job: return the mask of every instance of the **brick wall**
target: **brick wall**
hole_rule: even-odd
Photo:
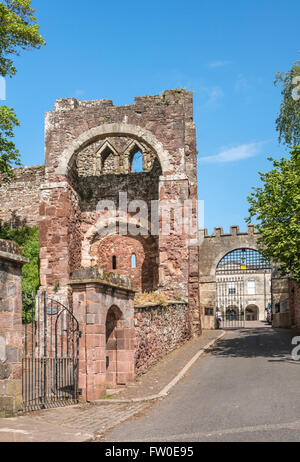
[[[39,189],[44,180],[45,171],[44,166],[32,166],[30,167],[18,168],[14,169],[15,178],[10,183],[6,184],[4,183],[0,188],[0,220],[4,222],[10,222],[14,227],[25,224],[29,226],[33,226],[37,224],[39,219],[39,206],[40,196]]]
[[[156,305],[151,306],[135,307],[136,344],[135,362],[136,374],[140,375],[144,373],[153,365],[167,354],[185,343],[191,336],[191,330],[188,318],[188,304],[181,302],[174,302],[165,307]]]

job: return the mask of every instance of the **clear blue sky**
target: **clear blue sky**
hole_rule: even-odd
[[[44,113],[52,109],[56,98],[75,96],[79,99],[112,99],[115,105],[132,104],[135,96],[158,94],[167,89],[182,87],[194,91],[194,117],[197,129],[199,192],[199,198],[205,201],[205,225],[211,232],[214,226],[223,226],[226,231],[231,224],[239,224],[245,229],[244,219],[247,215],[248,205],[246,198],[252,187],[259,184],[258,171],[268,171],[271,165],[266,159],[271,155],[276,158],[287,154],[287,150],[278,144],[275,123],[281,100],[280,89],[273,84],[276,71],[289,71],[300,50],[299,35],[300,0],[214,0],[188,0],[184,2],[175,0],[153,0],[149,2],[133,0],[123,1],[33,0],[41,33],[47,41],[47,46],[37,51],[24,52],[16,60],[18,75],[7,82],[7,104],[14,107],[23,126],[16,131],[16,143],[21,152],[24,166],[44,163]]]

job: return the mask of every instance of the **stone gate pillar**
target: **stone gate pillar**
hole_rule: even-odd
[[[22,398],[22,360],[23,338],[22,313],[22,299],[21,276],[22,265],[29,261],[22,257],[20,248],[15,243],[8,241],[0,240],[0,416],[8,417],[15,414],[22,409],[23,405]]]
[[[115,273],[107,273],[97,267],[76,270],[73,274],[71,282],[73,297],[73,314],[79,322],[81,333],[79,348],[79,389],[81,389],[81,396],[83,401],[93,401],[105,396],[107,387],[111,387],[121,384],[127,384],[134,381],[134,363],[135,341],[134,318],[134,292],[131,280],[127,277],[120,276]],[[116,345],[116,352],[108,351],[107,313],[111,309],[115,309],[120,315],[115,329]]]

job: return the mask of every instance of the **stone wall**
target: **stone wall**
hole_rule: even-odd
[[[29,260],[22,258],[20,249],[15,243],[8,241],[0,240],[0,416],[10,416],[22,410],[22,361],[23,339],[22,313],[21,276],[21,269],[23,264]]]
[[[135,345],[134,312],[134,293],[131,280],[124,276],[120,276],[114,273],[107,273],[97,267],[75,270],[71,283],[73,295],[73,312],[79,323],[79,328],[82,333],[79,345],[79,387],[82,391],[82,400],[92,401],[105,396],[107,387],[114,387],[134,382],[134,349]]]
[[[191,338],[191,327],[189,322],[188,307],[186,303],[180,302],[174,302],[165,307],[158,305],[149,305],[135,308],[136,345],[135,360],[136,374],[140,375],[146,372],[152,366],[170,352],[182,345]]]
[[[46,137],[45,156],[46,178],[41,190],[40,220],[41,258],[41,281],[43,288],[52,291],[56,281],[60,283],[61,295],[66,297],[71,272],[80,267],[103,266],[110,271],[114,270],[111,265],[115,245],[122,265],[115,270],[132,277],[139,290],[157,289],[173,299],[179,296],[188,300],[195,333],[201,333],[199,306],[199,271],[198,246],[191,247],[190,242],[197,239],[197,161],[195,126],[193,120],[193,94],[184,90],[168,90],[161,95],[137,97],[132,105],[116,107],[111,100],[81,101],[71,98],[57,100],[53,111],[47,113],[45,125]],[[120,192],[127,193],[129,200],[142,200],[149,206],[150,201],[174,203],[178,210],[188,200],[191,204],[193,229],[177,234],[174,229],[175,215],[171,218],[171,229],[169,234],[162,234],[160,227],[157,232],[145,237],[144,242],[137,240],[120,243],[118,237],[107,245],[99,236],[98,222],[99,218],[98,201],[111,200],[118,206],[117,197]],[[134,173],[131,168],[133,156],[139,151],[143,157],[143,173]],[[139,206],[131,210],[126,210],[125,217],[139,229],[146,227],[136,218]],[[129,268],[129,255],[135,252],[137,259],[137,268]],[[125,214],[118,211],[116,222],[120,226]]]
[[[199,263],[200,285],[200,303],[202,322],[203,328],[210,328],[215,324],[210,317],[205,316],[205,307],[215,309],[216,305],[216,269],[218,264],[223,257],[230,252],[236,249],[243,248],[249,248],[259,250],[258,240],[260,235],[255,229],[254,225],[247,225],[247,233],[239,231],[239,226],[230,226],[230,233],[225,233],[222,227],[216,227],[212,235],[209,236],[206,229],[200,230]]]
[[[0,221],[4,222],[8,222],[14,227],[22,225],[34,226],[38,224],[39,218],[40,186],[44,182],[45,170],[44,166],[33,166],[14,169],[15,178],[12,179],[10,183],[5,183],[0,186]]]
[[[273,327],[291,327],[293,321],[292,318],[293,317],[290,306],[290,282],[288,277],[282,277],[280,273],[277,265],[274,265],[272,273],[272,303],[273,321],[272,323]]]
[[[289,280],[289,305],[291,316],[291,323],[292,327],[297,327],[295,328],[300,329],[300,285],[296,282],[292,280]]]

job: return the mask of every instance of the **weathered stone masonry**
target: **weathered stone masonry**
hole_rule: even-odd
[[[299,329],[300,327],[300,286],[296,281],[290,280],[289,281],[289,304],[291,319],[291,326],[295,327]]]
[[[143,290],[157,289],[171,297],[179,296],[188,300],[195,331],[200,332],[198,269],[198,247],[189,247],[188,238],[197,238],[197,232],[193,235],[176,235],[173,228],[169,236],[161,235],[130,239],[126,235],[120,246],[120,235],[104,237],[97,232],[97,204],[100,199],[111,200],[119,207],[119,192],[127,193],[128,201],[141,199],[150,204],[150,200],[171,201],[180,204],[189,199],[193,202],[193,218],[197,223],[197,176],[195,127],[193,121],[192,93],[179,90],[164,92],[163,96],[150,96],[135,98],[135,105],[116,107],[109,101],[105,100],[80,102],[72,98],[56,101],[55,110],[46,115],[46,170],[45,183],[41,188],[40,219],[41,261],[41,281],[44,288],[51,289],[59,280],[61,297],[68,297],[68,285],[71,273],[78,268],[98,265],[112,271],[118,271],[133,278],[138,289]],[[143,173],[132,173],[130,167],[134,153],[138,150],[142,153],[144,169]],[[129,259],[133,252],[137,257],[137,268],[130,268]],[[116,270],[110,266],[114,256],[118,258]],[[122,226],[123,215],[117,217],[118,226]],[[134,213],[128,211],[128,215],[134,224]]]
[[[45,182],[45,166],[35,166],[18,168],[14,169],[15,178],[9,183],[5,183],[0,186],[0,222],[9,223],[14,227],[22,225],[34,226],[38,224],[39,220],[40,190],[40,186]]]
[[[216,304],[216,268],[221,259],[228,253],[233,250],[240,248],[249,248],[259,250],[258,239],[260,235],[255,229],[254,225],[248,225],[246,233],[240,232],[238,226],[231,226],[229,233],[224,233],[223,227],[215,227],[213,235],[208,235],[206,228],[200,231],[199,263],[200,285],[201,315],[204,328],[215,328],[215,318],[211,317],[205,316],[205,307],[211,307],[215,308]]]
[[[183,302],[174,301],[165,306],[150,304],[139,307],[135,307],[136,348],[135,355],[135,369],[137,376],[145,372],[168,353],[184,344],[191,336],[188,305]]]
[[[23,341],[22,310],[21,283],[21,273],[22,265],[28,261],[21,256],[21,250],[15,243],[7,241],[0,240],[0,416],[9,416],[14,414],[22,409],[22,363]]]
[[[73,312],[79,323],[82,334],[79,347],[79,386],[82,391],[82,400],[93,401],[105,395],[107,386],[114,387],[118,385],[124,385],[134,381],[135,375],[134,361],[135,341],[134,316],[134,293],[131,280],[126,277],[104,272],[98,268],[94,267],[75,271],[71,283],[73,295]]]

